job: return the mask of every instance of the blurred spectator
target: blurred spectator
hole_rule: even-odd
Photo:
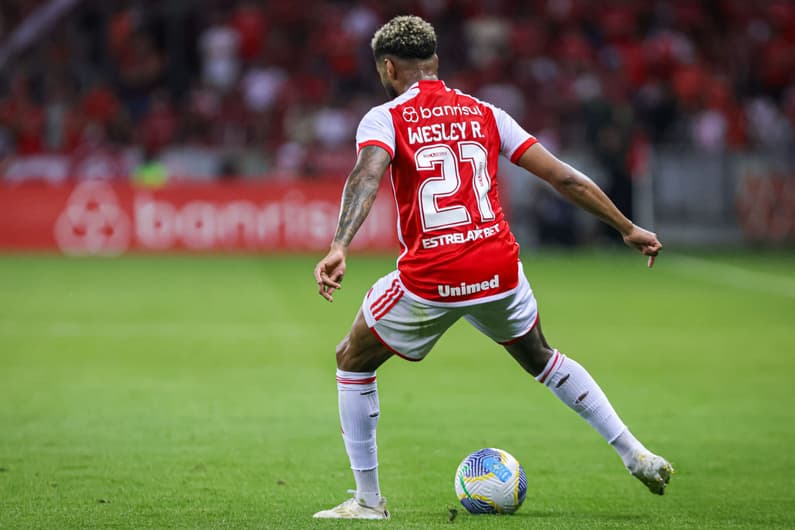
[[[358,122],[358,117],[352,115],[350,109],[340,104],[326,106],[320,109],[314,116],[314,137],[322,146],[331,148],[338,147],[344,147],[350,149],[350,140],[353,136]]]
[[[308,153],[308,149],[299,142],[286,142],[277,147],[274,168],[274,172],[281,177],[292,178],[296,178],[305,175]]]
[[[750,101],[745,109],[748,122],[749,135],[754,142],[763,147],[781,147],[793,145],[793,128],[784,115],[770,98],[760,97]]]
[[[373,6],[363,2],[362,4],[353,6],[344,17],[342,27],[346,33],[355,39],[360,42],[369,42],[380,23],[380,19]]]
[[[724,114],[714,109],[704,109],[694,115],[692,122],[692,135],[695,145],[701,149],[708,152],[720,152],[726,147],[727,141],[727,131],[728,125]]]
[[[202,79],[210,87],[223,91],[231,90],[238,78],[240,64],[238,56],[238,50],[240,46],[240,36],[235,28],[229,24],[226,16],[219,12],[215,12],[209,25],[201,34],[199,38],[199,44],[202,56]]]
[[[120,111],[120,104],[114,92],[106,85],[102,83],[98,83],[88,90],[83,97],[82,106],[82,115],[87,121],[96,123],[106,128],[117,116]]]
[[[242,1],[232,16],[229,24],[236,34],[238,38],[238,48],[239,56],[245,61],[250,61],[259,56],[267,39],[267,20],[263,10],[258,7],[257,3],[250,1]],[[229,38],[228,33],[225,38]]]
[[[521,120],[525,115],[526,106],[525,103],[525,98],[520,89],[514,84],[507,80],[500,82],[486,84],[477,92],[476,96],[484,101],[497,102],[500,107],[511,115]]]
[[[45,146],[48,151],[57,152],[61,151],[68,152],[75,148],[79,142],[80,131],[83,124],[84,113],[80,111],[75,93],[63,79],[52,77],[47,83],[44,113],[45,113]]]
[[[122,5],[114,14],[110,16],[107,31],[107,37],[110,54],[117,60],[123,56],[126,48],[139,24],[139,17],[137,12],[130,5]]]
[[[251,115],[247,110],[241,97],[239,91],[229,91],[222,96],[218,113],[211,125],[211,141],[214,145],[231,148],[235,148],[247,145],[250,139]]]
[[[485,15],[469,19],[464,25],[466,38],[468,42],[469,59],[474,68],[484,68],[494,61],[505,57],[507,50],[508,39],[510,34],[509,29],[509,23],[504,18]]]
[[[22,74],[17,74],[12,80],[8,96],[2,103],[0,110],[0,121],[12,136],[16,153],[22,155],[29,155],[41,153],[44,148],[44,113],[32,98],[32,93],[30,79]]]
[[[152,152],[159,152],[175,140],[177,129],[177,117],[167,96],[163,91],[158,91],[153,96],[150,104],[148,113],[143,119],[139,127],[140,133],[140,137],[139,144],[143,146],[145,150]]]
[[[119,74],[122,96],[127,106],[127,111],[134,120],[138,120],[146,113],[151,93],[156,89],[163,78],[164,62],[150,35],[142,31],[130,35],[119,59]]]
[[[274,106],[287,79],[287,74],[283,69],[268,64],[265,58],[261,57],[257,64],[248,69],[241,81],[242,92],[247,108],[252,111],[259,113],[270,109]]]

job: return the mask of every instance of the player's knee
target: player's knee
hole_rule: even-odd
[[[350,336],[346,336],[337,346],[336,351],[337,368],[341,370],[354,372],[369,371],[365,365],[367,364],[366,360],[361,354],[360,350],[356,348],[355,344],[351,341]]]

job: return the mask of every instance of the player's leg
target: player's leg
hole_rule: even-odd
[[[339,400],[339,409],[344,441],[356,482],[356,492],[354,497],[334,508],[316,513],[315,518],[389,519],[379,485],[376,437],[376,428],[380,413],[375,370],[394,354],[415,361],[422,360],[442,334],[460,316],[456,312],[424,305],[404,295],[396,273],[392,273],[377,281],[366,297],[349,333],[337,348],[337,381]]]
[[[353,471],[357,488],[356,497],[367,506],[378,506],[381,502],[381,495],[378,477],[376,431],[380,410],[376,378],[376,369],[393,355],[370,331],[360,309],[357,314],[350,332],[337,347],[336,353],[337,363],[337,381],[342,434]]]
[[[548,388],[565,404],[584,419],[615,449],[630,472],[639,479],[654,493],[662,495],[673,471],[671,465],[664,459],[650,452],[635,438],[622,421],[600,387],[592,377],[579,363],[550,347],[544,336],[539,321],[530,332],[516,340],[504,345],[506,349],[522,367]]]
[[[376,429],[380,412],[375,370],[393,355],[370,330],[360,309],[347,336],[341,341],[336,350],[337,368],[336,374],[340,420],[343,439],[357,486],[354,497],[334,508],[316,513],[315,518],[354,518],[385,519],[389,517],[379,487],[376,435]]]
[[[541,329],[535,298],[521,268],[520,281],[514,293],[503,299],[473,306],[465,318],[482,332],[505,347],[522,367],[548,388],[562,401],[576,412],[604,437],[618,453],[631,472],[648,486],[651,491],[662,494],[672,471],[671,466],[663,459],[651,453],[635,439],[616,413],[604,393],[591,376],[580,364],[557,351],[549,345]]]

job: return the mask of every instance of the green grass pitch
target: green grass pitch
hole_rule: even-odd
[[[462,322],[456,325],[422,364],[392,359],[378,372],[382,412],[378,433],[382,483],[394,519],[374,524],[312,520],[312,513],[343,501],[353,484],[339,432],[334,374],[334,347],[347,329],[366,289],[393,266],[392,258],[351,255],[344,288],[331,305],[317,297],[311,271],[317,257],[131,257],[115,260],[71,260],[50,256],[0,256],[0,528],[329,528],[381,526],[388,528],[770,528],[795,526],[795,253],[663,255],[653,270],[628,250],[620,253],[528,254],[523,262],[539,302],[544,330],[551,343],[589,368],[626,422],[649,447],[670,459],[678,470],[665,497],[654,497],[624,470],[617,456],[585,423],[519,369],[507,354]],[[453,491],[453,472],[465,454],[488,445],[511,451],[524,465],[530,482],[526,502],[515,516],[470,516],[458,504]],[[449,521],[449,508],[459,508],[455,521]]]

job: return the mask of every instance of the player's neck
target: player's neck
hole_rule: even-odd
[[[418,81],[429,80],[438,80],[438,75],[434,72],[424,71],[420,69],[408,73],[403,77],[401,89],[399,90],[399,94],[402,94]]]

